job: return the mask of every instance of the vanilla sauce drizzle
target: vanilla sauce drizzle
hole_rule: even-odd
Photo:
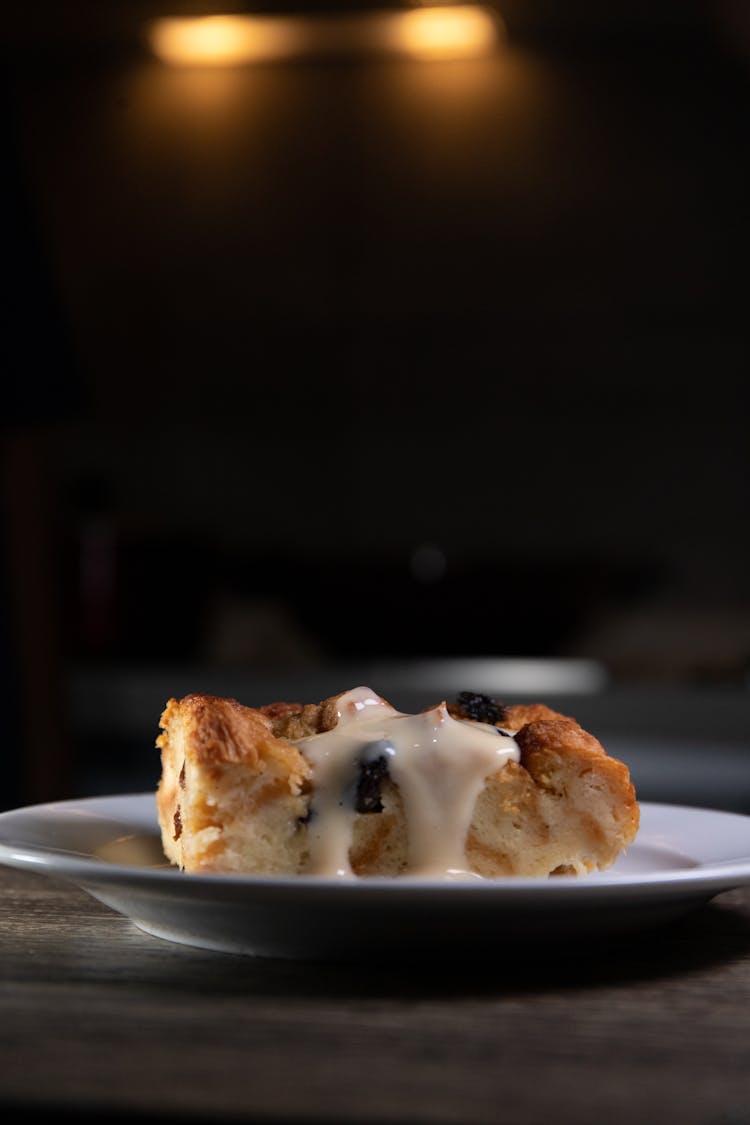
[[[349,855],[356,812],[355,792],[360,765],[385,755],[389,774],[399,789],[408,828],[407,875],[443,879],[479,878],[467,868],[465,846],[474,806],[487,778],[509,761],[519,761],[519,750],[514,738],[485,723],[452,718],[444,702],[430,710],[416,714],[400,713],[367,687],[361,685],[337,699],[338,722],[331,730],[295,741],[313,769],[313,795],[308,832],[311,850],[310,874],[353,878]]]

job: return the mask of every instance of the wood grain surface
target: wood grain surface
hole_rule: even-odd
[[[166,1121],[506,1123],[656,1121],[734,1125],[750,1121],[750,890],[728,892],[678,923],[631,937],[562,946],[556,940],[522,953],[505,949],[499,932],[495,963],[474,966],[463,954],[441,965],[411,964],[398,968],[306,965],[203,952],[150,937],[76,888],[43,876],[0,867],[0,1037],[0,1110],[4,1118],[32,1119],[54,1108],[57,1117]]]

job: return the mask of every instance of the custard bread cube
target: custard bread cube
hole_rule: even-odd
[[[275,736],[271,719],[261,711],[243,706],[232,699],[190,694],[179,701],[170,699],[160,721],[164,731],[156,741],[161,751],[162,772],[157,794],[157,810],[166,858],[186,871],[251,872],[279,873],[302,870],[305,860],[305,840],[297,825],[307,814],[311,769],[293,742]]]

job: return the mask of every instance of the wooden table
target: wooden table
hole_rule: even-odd
[[[481,967],[464,962],[386,970],[373,963],[359,968],[260,960],[205,952],[152,938],[75,887],[35,874],[0,867],[0,974],[2,978],[0,1112],[3,1121],[40,1117],[50,1107],[76,1121],[102,1111],[116,1120],[298,1122],[534,1122],[668,1122],[734,1125],[750,1121],[750,888],[724,894],[677,924],[627,938],[561,947],[552,938],[546,949],[508,952],[499,934],[496,965]]]

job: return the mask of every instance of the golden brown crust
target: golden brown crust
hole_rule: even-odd
[[[286,739],[275,734],[272,720],[260,710],[247,707],[232,699],[191,693],[180,700],[170,699],[159,722],[165,732],[157,738],[157,746],[163,749],[167,743],[170,728],[179,723],[185,743],[192,758],[207,765],[214,763],[243,764],[256,770],[264,759],[272,759],[287,766],[291,774],[309,776],[309,768],[299,750]]]
[[[568,717],[553,710],[543,703],[535,703],[531,704],[511,705],[503,708],[502,721],[497,724],[501,728],[515,733],[527,724],[541,720],[568,720]]]
[[[620,761],[607,755],[602,746],[595,737],[581,728],[574,720],[542,720],[530,723],[520,729],[515,736],[520,752],[520,762],[537,784],[545,784],[551,766],[558,766],[562,761],[575,762],[580,770],[596,770],[599,775],[607,777],[611,783],[622,786],[627,801],[635,801],[635,792],[627,767]]]
[[[261,707],[261,712],[271,718],[273,731],[276,736],[291,740],[296,740],[333,729],[338,720],[337,702],[343,692],[316,704],[290,704],[277,702]]]
[[[167,728],[175,721],[181,722],[184,736],[191,742],[191,749],[196,759],[206,763],[215,762],[244,762],[251,766],[257,766],[264,747],[272,737],[270,722],[260,712],[244,707],[234,699],[192,694],[180,700],[170,700],[162,717],[162,726]],[[161,745],[166,733],[156,744]]]
[[[551,718],[531,718],[516,730],[515,739],[521,751],[521,759],[524,764],[536,752],[554,747],[562,748],[569,752],[576,751],[600,757],[606,752],[595,737],[581,728],[575,720],[561,717]]]
[[[264,715],[274,721],[286,718],[288,716],[298,714],[303,708],[302,703],[279,702],[263,705],[259,710]]]

